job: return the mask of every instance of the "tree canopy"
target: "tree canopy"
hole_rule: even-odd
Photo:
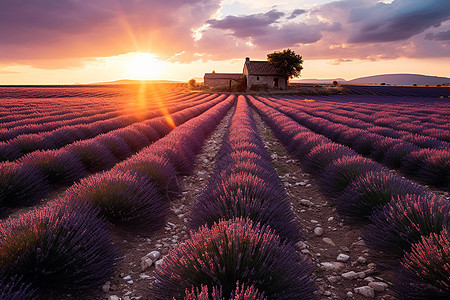
[[[280,73],[284,75],[286,80],[291,78],[298,77],[302,69],[303,69],[302,64],[303,63],[302,56],[296,54],[292,49],[286,49],[280,52],[276,51],[267,55],[267,59],[269,63],[273,65]]]

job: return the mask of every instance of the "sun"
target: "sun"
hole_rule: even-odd
[[[162,73],[165,66],[165,62],[157,59],[155,55],[149,53],[139,52],[135,52],[127,55],[128,56],[124,63],[128,79],[142,80],[159,79],[159,77]]]

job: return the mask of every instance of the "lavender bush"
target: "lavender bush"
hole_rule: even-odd
[[[16,277],[10,278],[2,278],[0,273],[0,299],[5,300],[37,300],[38,298],[36,294],[36,290],[31,288],[30,284],[26,284],[21,281],[20,278],[18,280]]]
[[[335,197],[347,188],[355,178],[359,177],[371,171],[382,171],[383,169],[379,164],[369,159],[359,156],[345,156],[331,162],[324,170],[320,179],[319,184],[324,193],[330,196]]]
[[[67,190],[65,199],[75,207],[81,204],[87,204],[99,210],[101,215],[105,217],[112,223],[125,227],[135,228],[144,233],[150,233],[160,228],[164,225],[166,216],[168,209],[168,204],[165,198],[155,184],[145,178],[136,176],[132,174],[119,171],[110,171],[85,178]]]
[[[276,194],[268,193],[266,188],[263,189],[262,182],[256,182],[249,187],[243,186],[237,189],[228,188],[229,180],[216,183],[215,187],[221,191],[214,190],[211,194],[213,188],[208,189],[199,197],[198,202],[193,206],[192,212],[189,216],[189,227],[195,230],[204,225],[211,227],[221,219],[228,220],[241,217],[250,219],[256,224],[266,225],[272,229],[284,240],[295,242],[303,237],[301,233],[293,212],[285,194]],[[218,187],[219,185],[224,187],[223,189]]]
[[[255,226],[250,220],[237,219],[237,220],[223,221],[211,228],[203,227],[197,232],[192,232],[191,237],[167,256],[161,268],[156,275],[157,279],[153,285],[154,294],[156,299],[183,299],[186,290],[203,285],[212,286],[221,286],[223,295],[229,299],[236,286],[236,281],[247,286],[252,285],[267,297],[277,299],[314,299],[314,284],[310,277],[311,267],[307,260],[299,255],[289,244],[281,243],[279,237],[266,227]]]
[[[44,173],[36,167],[29,164],[5,162],[0,164],[0,215],[3,215],[10,207],[18,207],[26,205],[32,205],[47,193],[49,189],[49,184]]]
[[[35,151],[24,156],[18,161],[35,166],[43,172],[50,183],[55,184],[69,184],[87,175],[87,173],[81,161],[73,154],[63,149],[59,150]]]
[[[398,271],[396,276],[398,279],[393,289],[397,296],[401,299],[412,299],[416,300],[423,299],[447,299],[450,294],[450,236],[448,230],[444,229],[439,233],[433,233],[428,237],[422,237],[421,241],[413,245],[411,251],[406,254],[402,264],[402,268]]]
[[[382,251],[382,257],[394,260],[402,257],[405,251],[409,251],[412,244],[419,242],[423,236],[426,237],[433,233],[438,233],[445,228],[450,228],[450,203],[443,197],[429,194],[427,195],[408,195],[394,199],[383,207],[377,210],[369,217],[370,223],[366,228],[366,232],[363,233],[363,237],[368,247],[378,251]]]
[[[87,206],[80,206],[75,209],[63,203],[57,202],[23,215],[16,219],[9,219],[0,222],[0,273],[4,279],[20,276],[25,285],[31,284],[31,288],[41,291],[56,290],[60,291],[86,289],[98,286],[106,281],[112,273],[118,253],[113,244],[106,224],[103,220],[98,218],[97,213]]]
[[[184,300],[226,300],[222,295],[223,287],[213,287],[210,291],[208,287],[202,284],[200,288],[196,287],[196,288],[192,287],[190,291],[186,289],[186,294]],[[257,289],[253,286],[246,287],[245,285],[240,286],[238,281],[236,285],[235,291],[233,291],[228,299],[231,300],[266,300],[268,297],[264,297],[264,293],[259,293]]]
[[[133,154],[133,152],[123,138],[122,138],[115,134],[109,133],[111,134],[105,134],[99,135],[96,139],[99,143],[106,147],[118,160],[122,160]]]
[[[171,163],[167,157],[148,154],[144,155],[137,155],[115,166],[113,170],[132,173],[139,177],[143,177],[150,181],[154,182],[160,188],[162,193],[170,198],[171,197],[179,194],[180,188],[177,178],[177,173],[174,166]]]
[[[419,185],[391,173],[381,172],[369,172],[364,175],[357,178],[339,195],[334,199],[338,213],[354,219],[363,221],[371,214],[374,209],[390,202],[393,197],[404,196],[408,194],[413,195],[425,194],[425,190]]]
[[[311,149],[309,153],[302,162],[302,167],[308,172],[312,173],[317,176],[320,177],[324,169],[331,163],[336,160],[345,157],[354,156],[358,155],[355,152],[347,147],[338,144],[332,143],[325,143]]]
[[[117,160],[108,149],[99,142],[90,140],[78,142],[70,145],[62,149],[64,149],[71,152],[79,158],[85,167],[88,171],[93,173],[107,169],[113,167],[117,161]]]

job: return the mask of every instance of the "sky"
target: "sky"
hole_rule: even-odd
[[[38,0],[0,0],[0,84],[67,84],[101,82],[123,79],[159,79],[185,81],[203,76],[206,71],[241,73],[245,56],[255,60],[265,60],[268,53],[289,48],[301,55],[304,61],[301,78],[312,79],[344,78],[348,80],[364,76],[392,73],[411,73],[450,77],[450,0],[317,0],[277,1],[257,0]]]

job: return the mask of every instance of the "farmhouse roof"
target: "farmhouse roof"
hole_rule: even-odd
[[[205,79],[224,79],[239,80],[242,75],[241,73],[205,73],[204,78]]]
[[[269,61],[252,61],[248,60],[244,63],[247,69],[249,75],[257,75],[278,76],[282,76],[278,70],[272,65],[267,62]]]

